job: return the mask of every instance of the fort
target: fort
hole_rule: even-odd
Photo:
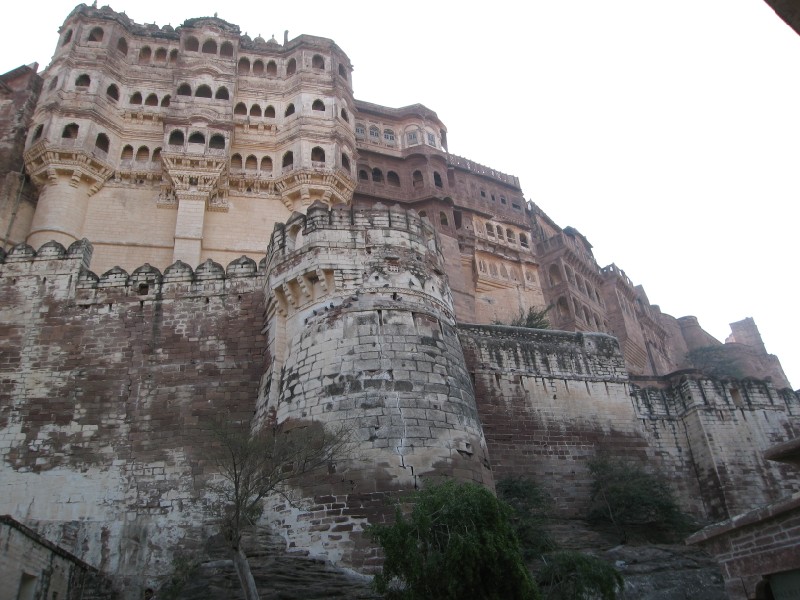
[[[556,225],[539,206],[525,199],[518,178],[449,153],[446,127],[432,110],[420,105],[390,108],[354,99],[349,58],[331,39],[305,35],[280,42],[242,35],[239,27],[216,17],[190,19],[178,28],[140,25],[112,9],[78,5],[62,25],[53,62],[39,75],[33,65],[1,75],[0,170],[0,399],[0,510],[107,576],[131,599],[164,579],[177,552],[199,548],[219,526],[208,482],[218,476],[203,450],[213,436],[204,424],[211,415],[261,424],[289,419],[353,423],[360,450],[310,487],[296,490],[308,501],[299,508],[274,499],[263,517],[293,548],[366,572],[381,562],[362,529],[387,517],[387,498],[445,476],[492,486],[501,477],[525,474],[544,484],[563,515],[579,515],[589,498],[588,460],[599,453],[641,457],[667,476],[685,508],[704,522],[721,521],[800,491],[800,475],[787,464],[764,459],[764,450],[798,437],[800,395],[792,390],[776,357],[768,354],[752,318],[735,323],[725,344],[706,333],[694,317],[675,318],[661,311],[618,265],[598,266],[590,242],[575,228]],[[552,330],[533,330],[502,325],[518,314],[547,308]],[[743,580],[749,594],[760,578]]]

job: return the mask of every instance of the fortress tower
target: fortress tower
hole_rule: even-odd
[[[441,253],[432,226],[412,211],[378,205],[369,210],[333,209],[316,202],[305,216],[298,213],[274,231],[267,259],[266,324],[270,362],[262,381],[257,412],[258,419],[297,419],[349,424],[359,446],[354,458],[336,467],[336,474],[302,495],[317,497],[315,504],[363,509],[363,514],[326,531],[305,523],[286,523],[294,516],[285,514],[282,526],[292,529],[292,538],[309,546],[325,545],[328,533],[358,532],[370,512],[391,509],[383,500],[386,493],[417,489],[423,478],[452,477],[492,485],[488,456],[471,384],[456,331],[452,298],[444,273]],[[338,552],[350,552],[347,544],[329,544]],[[359,558],[350,555],[348,562],[357,563]]]

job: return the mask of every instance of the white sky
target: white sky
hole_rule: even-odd
[[[601,267],[613,261],[646,290],[651,301],[673,316],[696,315],[705,329],[722,341],[729,333],[728,323],[751,315],[756,320],[768,350],[778,355],[791,382],[800,386],[800,352],[797,321],[798,253],[795,239],[800,157],[800,38],[761,0],[570,0],[423,2],[241,2],[116,0],[112,7],[139,22],[178,25],[188,18],[215,14],[238,25],[252,37],[304,33],[333,38],[353,61],[355,97],[389,106],[422,103],[436,111],[448,128],[449,151],[519,177],[525,194],[562,226],[573,225],[589,238]],[[5,5],[0,23],[0,73],[36,60],[44,69],[57,44],[57,30],[75,4],[51,0]]]

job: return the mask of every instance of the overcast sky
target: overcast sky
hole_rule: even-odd
[[[354,63],[353,88],[358,99],[396,107],[420,102],[437,112],[448,128],[449,151],[519,177],[526,197],[540,205],[560,226],[573,225],[590,240],[601,267],[615,261],[667,314],[698,316],[703,327],[722,342],[729,333],[728,323],[750,316],[756,320],[768,350],[778,355],[791,382],[799,387],[797,231],[800,146],[800,38],[761,0],[609,0],[457,2],[239,2],[124,0],[111,5],[139,22],[178,25],[188,18],[215,14],[239,26],[252,37],[304,33],[333,38]],[[0,28],[0,73],[36,60],[44,70],[56,46],[58,28],[74,6],[73,2],[41,1],[6,5]]]

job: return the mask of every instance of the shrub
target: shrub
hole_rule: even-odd
[[[541,586],[546,600],[615,600],[618,592],[622,590],[623,578],[615,568],[597,557],[573,551],[559,551],[544,557],[544,565],[537,574],[537,579]]]
[[[530,307],[527,312],[520,311],[519,315],[513,319],[509,324],[510,326],[521,327],[536,329],[550,329],[550,324],[546,315],[550,311],[551,305],[543,309],[537,309],[533,307]]]
[[[593,475],[590,520],[611,523],[620,535],[623,543],[633,539],[641,539],[652,542],[671,541],[682,538],[691,530],[691,520],[680,509],[671,490],[662,477],[649,474],[639,466],[623,460],[598,457],[589,462],[589,468]]]
[[[385,559],[382,573],[375,578],[376,589],[390,598],[409,600],[531,600],[539,598],[537,587],[524,563],[510,520],[510,509],[487,489],[477,484],[449,482],[429,487],[412,495],[413,508],[408,519],[398,507],[394,524],[372,526],[367,531],[383,548]]]
[[[511,521],[519,541],[525,559],[535,558],[555,548],[555,544],[545,527],[549,518],[550,499],[544,491],[531,480],[520,477],[501,479],[496,487],[499,498],[509,505],[511,512]]]

